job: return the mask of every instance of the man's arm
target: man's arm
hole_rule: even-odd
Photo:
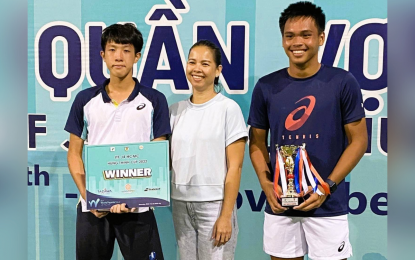
[[[366,123],[365,117],[361,119],[350,123],[344,126],[345,131],[348,141],[348,145],[342,154],[340,158],[332,172],[328,178],[337,184],[339,184],[351,171],[357,164],[363,156],[367,148],[368,142]],[[297,207],[293,207],[297,210],[308,211],[312,209],[320,207],[323,202],[326,200],[326,195],[319,196],[315,193],[310,195],[309,199]],[[324,190],[319,186],[320,192],[321,190],[324,194]]]
[[[251,127],[250,134],[250,142],[249,146],[250,156],[252,163],[259,180],[261,186],[266,196],[271,208],[274,213],[280,213],[288,209],[281,206],[278,201],[274,189],[274,184],[271,180],[272,178],[270,170],[268,167],[269,159],[269,155],[267,150],[266,143],[267,130]],[[280,187],[279,186],[278,194],[279,196],[283,195]]]
[[[226,148],[227,168],[228,168],[226,178],[225,180],[224,197],[223,203],[220,215],[214,225],[212,234],[212,238],[216,240],[214,243],[215,246],[220,246],[224,244],[230,240],[232,233],[232,214],[237,197],[240,185],[241,174],[244,155],[246,140],[246,138],[242,138],[228,145]]]
[[[86,190],[85,177],[84,164],[82,159],[82,155],[84,140],[74,134],[70,134],[70,143],[67,155],[68,167],[74,181],[83,199],[86,199]]]
[[[346,135],[348,139],[349,144],[343,153],[335,167],[332,172],[328,178],[338,184],[346,177],[357,164],[366,152],[368,144],[368,138],[367,133],[366,122],[365,118],[361,118],[363,119],[344,125]]]
[[[72,177],[81,195],[84,200],[86,199],[86,190],[85,177],[84,164],[82,160],[82,152],[83,148],[84,140],[74,134],[70,134],[70,142],[68,151],[67,155],[68,167]],[[103,217],[109,213],[107,212],[99,211],[95,210],[91,210],[89,211],[99,218]]]

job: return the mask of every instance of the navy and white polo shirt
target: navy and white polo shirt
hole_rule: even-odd
[[[171,134],[168,105],[165,96],[157,90],[143,86],[139,83],[137,79],[133,78],[136,83],[132,92],[128,98],[117,105],[113,103],[105,90],[105,86],[110,82],[107,80],[101,85],[83,90],[78,93],[73,103],[66,123],[65,130],[87,141],[89,145],[111,144],[124,143],[147,142],[159,137]],[[84,212],[86,209],[86,203],[81,199]],[[140,208],[140,212],[143,211],[149,208]]]
[[[270,131],[270,159],[272,167],[271,171],[274,172],[276,151],[274,145],[301,145],[305,143],[308,154],[313,165],[324,180],[330,175],[348,144],[347,137],[343,126],[365,117],[361,90],[358,83],[351,73],[339,68],[330,67],[322,64],[320,70],[314,75],[308,78],[300,79],[291,77],[288,73],[286,68],[260,78],[253,91],[248,124],[253,127]],[[317,217],[342,215],[348,213],[348,196],[345,181],[339,183],[337,191],[328,197],[321,207],[307,212],[288,210],[280,215],[301,216],[313,216]],[[265,212],[274,215],[267,201]]]

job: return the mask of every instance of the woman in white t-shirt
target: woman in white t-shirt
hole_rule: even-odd
[[[208,259],[233,259],[236,245],[238,230],[236,214],[236,200],[239,188],[247,131],[244,119],[240,108],[236,102],[220,94],[215,88],[218,84],[218,79],[222,69],[221,62],[221,54],[219,48],[211,42],[206,40],[201,40],[194,44],[190,50],[186,70],[186,75],[193,88],[193,94],[189,99],[173,104],[170,108],[170,122],[172,130],[171,145],[172,177],[172,202],[174,226],[181,260]]]

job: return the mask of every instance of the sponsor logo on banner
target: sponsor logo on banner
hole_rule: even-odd
[[[388,207],[387,197],[388,197],[386,192],[380,192],[375,194],[371,197],[364,193],[360,191],[350,191],[350,184],[347,180],[345,183],[348,196],[348,212],[353,215],[359,215],[365,213],[365,211],[370,211],[374,214],[380,216],[387,216],[387,205]],[[261,191],[257,194],[254,193],[254,190],[246,190],[238,193],[237,202],[237,208],[239,209],[243,204],[245,198],[252,212],[260,212],[264,209],[266,202],[266,197],[263,191]]]

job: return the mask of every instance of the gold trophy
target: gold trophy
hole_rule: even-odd
[[[281,196],[281,205],[284,207],[292,207],[297,206],[303,202],[304,200],[296,191],[294,183],[294,179],[295,177],[293,173],[295,164],[294,159],[297,154],[297,148],[302,146],[289,145],[285,145],[280,147],[280,153],[283,158],[284,168],[287,174],[287,193]]]

